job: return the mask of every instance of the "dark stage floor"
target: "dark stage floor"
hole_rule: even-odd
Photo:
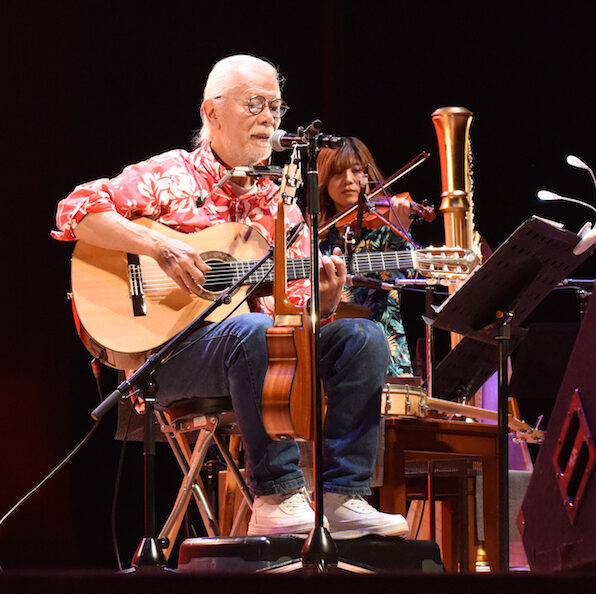
[[[0,574],[0,591],[14,593],[27,592],[94,593],[127,594],[162,591],[170,593],[214,592],[246,594],[270,592],[325,594],[333,592],[371,594],[384,592],[440,592],[444,594],[460,594],[464,592],[480,592],[487,594],[509,592],[538,593],[542,594],[579,591],[584,592],[596,592],[596,573],[540,574],[527,573],[485,574],[439,574],[396,572],[368,575],[358,575],[347,573],[327,573],[323,575],[308,575],[297,573],[283,575],[225,574],[183,574],[156,572],[147,572],[132,574],[119,574],[109,571],[19,571]]]

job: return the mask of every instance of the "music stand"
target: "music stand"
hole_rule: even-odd
[[[497,370],[497,363],[494,356],[494,345],[464,336],[452,350],[437,364],[433,374],[433,394],[441,398],[455,400],[469,400]],[[523,339],[526,330],[522,328],[514,328],[510,340],[510,350],[513,351]]]
[[[462,335],[470,339],[497,347],[498,394],[499,491],[499,569],[506,572],[509,568],[508,471],[508,375],[507,362],[511,343],[519,342],[521,324],[554,287],[591,255],[593,247],[579,255],[573,254],[573,249],[580,239],[577,235],[561,228],[556,224],[533,216],[518,228],[492,255],[483,265],[476,269],[442,305],[436,308],[437,316],[431,323],[435,327]]]

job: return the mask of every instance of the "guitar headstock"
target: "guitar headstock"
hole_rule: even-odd
[[[425,277],[438,280],[463,280],[478,266],[479,260],[473,250],[454,247],[430,247],[425,248],[414,251],[414,268],[421,273]]]

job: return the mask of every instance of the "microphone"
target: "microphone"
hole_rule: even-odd
[[[345,286],[350,287],[363,287],[378,290],[392,291],[398,288],[417,285],[440,285],[444,286],[455,285],[460,282],[460,279],[440,278],[424,278],[418,279],[400,278],[396,278],[389,282],[358,275],[352,275],[348,274],[346,277]]]
[[[270,136],[270,143],[273,149],[278,152],[294,148],[294,146],[304,146],[308,144],[309,140],[305,134],[289,134],[282,129],[278,129]],[[322,134],[315,138],[318,148],[339,148],[346,142],[343,137]]]
[[[542,201],[561,201],[570,202],[576,204],[581,205],[592,210],[596,215],[596,208],[589,204],[579,200],[571,198],[561,196],[550,191],[546,190],[541,190],[537,192],[537,197]]]
[[[300,136],[289,134],[285,131],[281,129],[277,129],[270,137],[270,144],[275,151],[280,152],[288,149],[292,149],[295,145],[302,145],[306,143],[306,140]]]
[[[396,288],[394,284],[389,283],[376,279],[364,276],[352,275],[347,274],[346,277],[345,286],[350,287],[364,287],[379,290],[393,291]]]
[[[255,165],[253,166],[237,167],[227,170],[219,182],[217,182],[209,192],[205,194],[202,193],[195,201],[197,207],[199,207],[203,204],[220,188],[233,177],[258,177],[262,176],[275,177],[282,177],[282,168],[279,166],[265,166]]]

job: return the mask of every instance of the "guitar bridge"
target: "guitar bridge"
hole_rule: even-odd
[[[143,316],[147,315],[145,297],[142,278],[142,273],[139,256],[135,254],[127,254],[128,266],[128,272],[131,302],[134,316]]]

